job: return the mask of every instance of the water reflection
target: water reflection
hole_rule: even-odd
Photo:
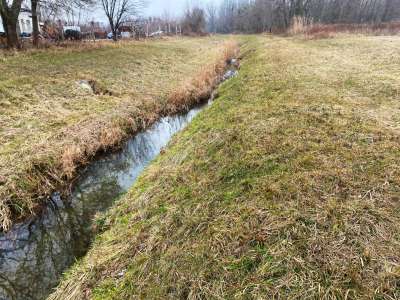
[[[108,155],[92,164],[83,171],[73,190],[69,201],[62,201],[58,194],[53,195],[41,216],[34,218],[22,224],[15,225],[11,231],[5,234],[0,232],[0,300],[8,300],[45,299],[58,282],[59,278],[63,271],[75,262],[76,258],[84,255],[89,246],[94,234],[91,229],[92,221],[95,214],[106,210],[122,195],[132,186],[137,177],[143,170],[160,152],[167,144],[173,135],[184,127],[201,111],[203,107],[197,107],[184,114],[166,117],[162,118],[150,128],[129,140],[120,152]],[[238,73],[228,71],[222,79],[226,80],[234,76]]]
[[[164,117],[150,128],[129,140],[120,152],[108,155],[87,167],[82,173],[73,191],[69,201],[62,201],[57,193],[52,196],[51,203],[40,217],[25,223],[14,226],[13,230],[5,234],[0,234],[0,300],[17,299],[44,299],[58,282],[59,277],[65,269],[73,263],[77,257],[84,255],[90,244],[93,235],[91,223],[95,214],[108,208],[132,186],[137,177],[150,162],[160,153],[161,149],[167,145],[173,135],[187,125],[203,107],[197,107],[182,115]]]

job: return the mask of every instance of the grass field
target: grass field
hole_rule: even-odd
[[[215,79],[222,73],[226,58],[231,54],[233,46],[226,45],[225,38],[199,38],[171,39],[147,42],[122,42],[115,45],[111,43],[72,48],[22,52],[14,55],[0,52],[0,229],[9,229],[13,222],[38,212],[50,193],[59,190],[65,192],[76,174],[78,167],[83,165],[99,152],[116,146],[129,135],[149,125],[163,115],[183,110],[201,98],[207,96],[215,84]],[[80,80],[92,81],[96,93],[77,84]]]
[[[214,104],[197,117],[185,131],[176,136],[164,154],[151,165],[126,197],[97,221],[102,232],[85,258],[69,271],[60,286],[50,299],[361,299],[400,299],[400,142],[399,137],[400,37],[337,36],[333,39],[307,41],[301,38],[246,37],[247,42],[242,48],[243,59],[240,75],[223,85]]]

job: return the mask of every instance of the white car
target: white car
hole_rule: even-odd
[[[158,31],[154,32],[149,35],[151,37],[155,37],[163,35],[164,32],[160,30],[161,31]]]

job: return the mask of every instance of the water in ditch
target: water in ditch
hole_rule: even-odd
[[[146,131],[138,134],[127,142],[120,152],[111,154],[93,163],[83,171],[71,194],[70,201],[63,201],[56,192],[52,197],[50,203],[39,217],[31,219],[24,223],[15,225],[12,230],[7,233],[0,233],[0,300],[23,300],[30,299],[34,300],[45,299],[57,284],[62,273],[75,262],[76,258],[85,254],[93,237],[93,231],[91,225],[94,215],[109,208],[120,196],[126,193],[143,170],[160,152],[167,144],[174,134],[183,129],[206,105],[191,109],[188,113],[162,118]],[[231,70],[226,73],[224,80],[228,79],[237,74]]]

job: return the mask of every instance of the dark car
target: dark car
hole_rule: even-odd
[[[68,29],[64,32],[64,38],[67,40],[81,40],[82,38],[82,33],[76,30]]]
[[[27,38],[31,37],[31,34],[26,32],[22,32],[21,34],[20,32],[20,37],[23,38]]]

